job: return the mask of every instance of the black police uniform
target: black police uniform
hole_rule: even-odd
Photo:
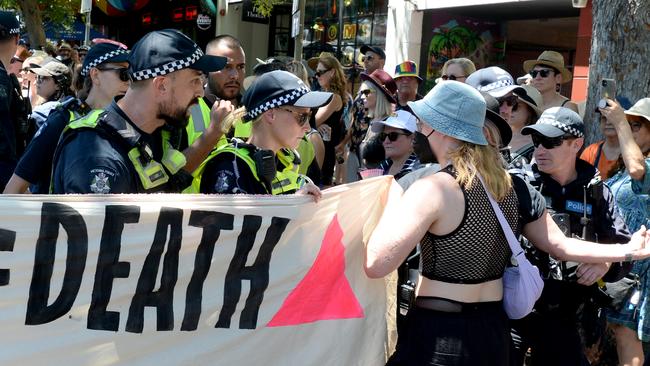
[[[590,325],[597,327],[597,315],[591,318],[585,313],[589,311],[588,301],[597,292],[597,285],[585,286],[577,284],[575,275],[576,263],[558,261],[532,247],[527,247],[527,258],[540,269],[545,286],[540,298],[536,303],[534,312],[520,320],[512,321],[513,337],[513,351],[511,355],[511,365],[521,366],[528,347],[532,349],[532,365],[587,365],[579,332],[579,316],[589,318]],[[574,235],[586,240],[607,244],[629,242],[630,234],[615,207],[614,198],[608,187],[598,180],[598,171],[589,164],[577,158],[576,163],[577,178],[563,187],[548,175],[539,171],[535,164],[524,172],[525,178],[545,197],[547,208],[567,236]],[[603,280],[609,283],[618,280],[630,270],[630,264],[613,263]]]
[[[16,133],[11,111],[12,99],[12,86],[10,78],[2,62],[0,62],[0,190],[4,190],[5,186],[12,174],[17,161],[16,146]]]
[[[58,106],[49,115],[47,119],[35,134],[16,167],[14,174],[31,183],[30,192],[36,194],[48,194],[50,186],[53,158],[60,136],[64,129],[72,119],[80,117],[91,111],[86,104],[75,98],[69,98]]]
[[[168,186],[162,185],[150,190],[145,189],[135,168],[128,155],[133,146],[120,137],[115,127],[128,129],[142,146],[146,145],[151,148],[153,160],[158,161],[162,158],[161,138],[157,135],[150,135],[140,130],[124,113],[114,101],[105,111],[100,118],[96,128],[83,128],[67,132],[62,136],[54,156],[54,167],[52,179],[52,193],[58,194],[69,193],[144,193],[165,191]]]

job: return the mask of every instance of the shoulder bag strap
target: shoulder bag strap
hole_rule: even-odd
[[[499,221],[505,236],[507,240],[514,257],[517,257],[524,252],[519,242],[516,238],[512,229],[509,224],[506,220],[501,209],[495,201],[490,192],[487,188],[481,175],[477,171],[476,174],[482,184],[495,213]]]

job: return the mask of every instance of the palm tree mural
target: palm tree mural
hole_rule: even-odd
[[[465,26],[459,25],[456,20],[452,20],[444,25],[434,29],[434,34],[430,42],[428,52],[427,82],[426,87],[429,88],[435,86],[435,80],[440,74],[440,70],[443,64],[449,59],[459,57],[468,57],[474,61],[475,58],[471,56],[475,53],[479,54],[476,61],[480,60],[482,64],[487,62],[487,54],[493,40],[491,34],[479,34],[479,32]]]

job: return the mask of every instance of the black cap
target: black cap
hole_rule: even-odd
[[[166,29],[148,33],[133,46],[128,61],[130,65],[129,70],[132,80],[144,80],[171,73],[186,68],[190,68],[202,71],[206,73],[221,70],[225,66],[227,58],[219,56],[205,55],[195,42],[179,31],[174,29]]]
[[[386,56],[384,50],[376,46],[364,45],[360,48],[361,53],[365,55],[368,51],[370,51],[378,55],[383,59],[386,59]]]
[[[505,120],[500,114],[500,105],[497,99],[488,93],[486,92],[480,92],[485,100],[486,104],[486,119],[494,123],[498,129],[501,138],[502,146],[499,147],[504,147],[508,146],[512,138],[512,131],[509,125]]]
[[[14,12],[6,11],[0,11],[0,39],[6,39],[14,35],[20,34],[20,24],[18,21]]]
[[[129,54],[128,50],[117,45],[109,43],[100,43],[93,46],[88,51],[82,65],[81,75],[86,76],[89,74],[91,68],[95,67],[103,63],[117,62],[127,62]]]
[[[243,95],[242,102],[246,108],[247,114],[243,117],[247,121],[253,120],[263,113],[270,109],[285,105],[300,107],[317,108],[329,103],[332,97],[332,93],[328,92],[315,92],[310,90],[301,79],[287,71],[274,70],[257,77]]]

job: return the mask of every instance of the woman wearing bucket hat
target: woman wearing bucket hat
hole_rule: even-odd
[[[577,105],[557,92],[557,86],[571,81],[572,75],[570,71],[565,67],[563,56],[556,51],[543,51],[536,60],[528,60],[524,61],[523,66],[524,71],[530,74],[532,78],[532,84],[542,95],[544,105],[541,107],[542,111],[552,107],[566,107],[578,113]]]
[[[617,102],[608,99],[608,107],[598,109],[616,131],[621,149],[621,155],[606,182],[614,195],[618,209],[630,230],[636,230],[642,225],[650,225],[650,98],[643,98],[625,112]],[[640,282],[639,303],[634,305],[627,302],[619,313],[608,309],[607,320],[613,327],[616,338],[619,361],[621,365],[643,364],[644,354],[641,342],[650,342],[650,260],[636,262],[631,272],[639,276]]]
[[[478,91],[465,84],[442,81],[421,100],[408,103],[422,122],[421,128],[443,168],[440,172],[416,181],[400,198],[390,199],[366,247],[365,272],[372,278],[383,277],[396,269],[419,241],[422,255],[419,283],[414,307],[409,311],[407,342],[398,350],[400,360],[407,365],[443,364],[448,365],[508,365],[510,346],[510,327],[502,304],[503,286],[501,278],[512,253],[488,198],[488,193],[494,197],[515,234],[524,234],[535,246],[558,257],[582,262],[621,261],[630,256],[636,259],[650,257],[650,240],[643,230],[635,234],[629,244],[617,246],[601,245],[567,238],[547,214],[543,197],[518,178],[510,176],[502,166],[494,163],[498,158],[497,149],[489,146],[483,133],[486,103]],[[481,184],[478,175],[486,182]]]
[[[64,128],[72,119],[80,117],[90,111],[102,109],[111,103],[114,97],[125,93],[129,85],[129,78],[127,72],[128,64],[127,59],[129,51],[111,43],[101,43],[95,45],[90,49],[81,66],[77,71],[74,80],[75,88],[79,99],[71,98],[62,103],[50,114],[33,139],[18,164],[14,173],[6,187],[4,193],[25,193],[31,184],[31,193],[49,193],[49,188],[52,160],[58,140]]]
[[[352,182],[358,180],[358,171],[362,164],[363,146],[369,140],[380,132],[369,132],[369,127],[375,122],[380,121],[392,114],[393,110],[393,104],[396,103],[395,95],[397,87],[393,79],[388,73],[383,70],[379,69],[370,74],[361,73],[361,78],[363,81],[357,93],[363,101],[363,107],[367,112],[362,120],[355,118],[345,137],[336,148],[337,154],[343,154],[348,143],[350,144],[347,168],[347,178],[346,182]]]

